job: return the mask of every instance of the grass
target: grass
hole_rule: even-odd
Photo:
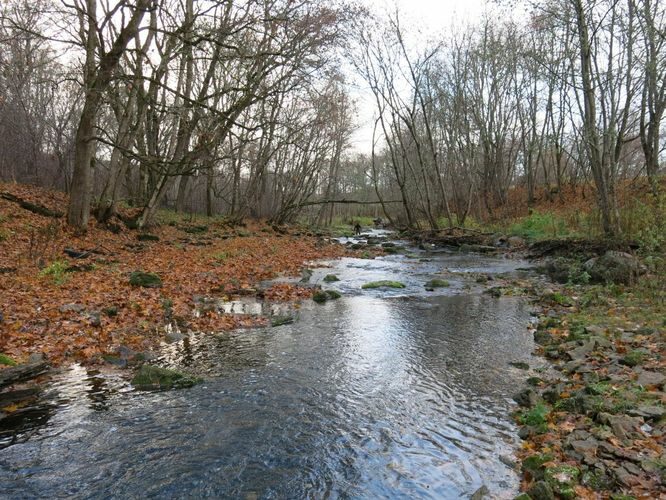
[[[68,265],[66,261],[56,260],[42,270],[40,271],[39,275],[43,277],[50,277],[55,285],[61,285],[65,283],[68,279],[67,272]]]

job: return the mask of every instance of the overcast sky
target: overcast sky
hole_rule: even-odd
[[[392,12],[397,4],[401,17],[401,23],[407,32],[414,34],[420,31],[420,38],[431,38],[438,34],[443,34],[449,32],[451,28],[475,22],[480,19],[487,10],[490,3],[486,0],[361,0],[363,4],[369,6],[373,12]],[[364,153],[370,153],[374,109],[372,97],[367,89],[360,87],[352,93],[357,102],[357,114],[356,121],[358,128],[352,138],[353,150]],[[357,80],[356,84],[363,84]]]

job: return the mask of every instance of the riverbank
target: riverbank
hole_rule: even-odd
[[[664,484],[666,465],[664,461],[666,398],[664,393],[665,371],[665,325],[666,311],[662,272],[654,271],[633,285],[615,285],[553,284],[535,299],[541,311],[534,333],[538,353],[550,360],[557,372],[554,376],[534,372],[527,380],[529,387],[517,395],[516,399],[523,408],[515,414],[524,443],[519,455],[524,480],[521,488],[533,499],[558,498],[654,498],[665,493]]]
[[[104,226],[93,221],[86,235],[75,235],[65,224],[61,215],[67,205],[67,195],[24,185],[2,184],[0,190],[0,239],[0,352],[9,358],[6,363],[26,361],[31,354],[44,354],[53,365],[73,362],[94,363],[123,349],[139,352],[149,351],[165,340],[167,325],[198,331],[220,331],[265,324],[266,318],[223,314],[212,308],[201,308],[207,297],[228,298],[259,295],[273,301],[289,301],[311,296],[313,289],[283,283],[260,291],[259,282],[281,275],[298,275],[309,261],[346,255],[346,249],[306,230],[298,228],[273,228],[260,222],[236,227],[222,218],[207,219],[163,213],[159,225],[146,232],[128,229],[119,218]]]

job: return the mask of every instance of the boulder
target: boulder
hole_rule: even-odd
[[[584,268],[593,282],[623,284],[629,285],[635,283],[639,276],[645,273],[645,268],[636,257],[624,252],[614,251],[607,251],[604,255],[590,259],[584,263]]]

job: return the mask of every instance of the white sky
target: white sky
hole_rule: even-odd
[[[486,0],[360,0],[362,4],[368,7],[374,12],[393,12],[397,4],[401,17],[401,23],[409,35],[414,35],[415,39],[422,38],[434,38],[440,34],[444,35],[454,27],[474,23],[493,7],[493,2]],[[351,93],[357,102],[357,112],[356,123],[358,128],[353,135],[352,140],[353,151],[370,154],[374,108],[374,101],[368,89],[361,87]],[[357,78],[354,83],[363,85]]]

